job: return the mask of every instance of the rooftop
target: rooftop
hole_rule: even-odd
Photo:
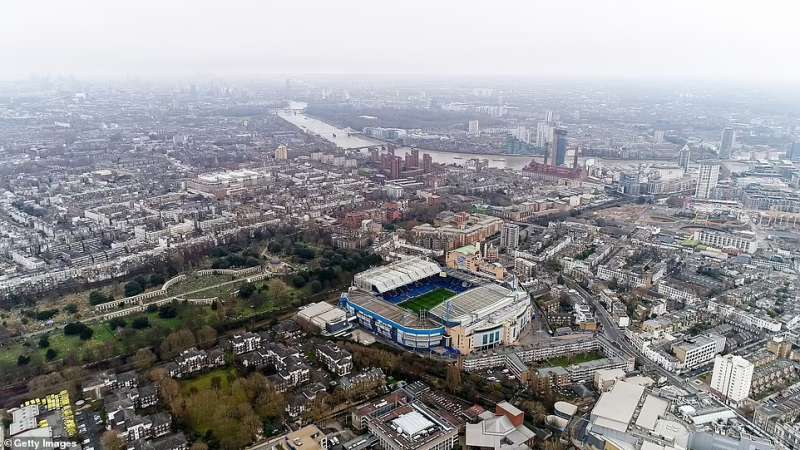
[[[623,381],[618,381],[610,391],[602,394],[591,413],[593,424],[621,432],[625,432],[634,414],[639,401],[644,393],[644,387]]]
[[[351,288],[346,295],[350,302],[375,313],[393,322],[405,327],[421,329],[429,329],[440,328],[440,326],[427,319],[421,319],[417,314],[381,299],[369,292],[359,288]]]

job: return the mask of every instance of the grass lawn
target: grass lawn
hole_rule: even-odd
[[[191,275],[184,280],[176,283],[168,289],[168,295],[171,296],[206,288],[233,280],[234,279],[231,275],[215,274],[209,274],[211,275],[197,276]]]
[[[411,311],[416,312],[423,310],[430,310],[444,301],[456,295],[454,292],[446,289],[440,288],[404,302],[400,304],[400,306]]]
[[[94,332],[91,339],[86,341],[81,340],[78,336],[67,336],[61,331],[50,333],[49,337],[50,347],[57,351],[62,357],[73,350],[83,347],[85,343],[90,342],[102,343],[115,339],[115,335],[108,326],[106,322],[90,325]]]
[[[228,367],[226,368],[219,368],[195,378],[181,381],[181,390],[185,393],[189,393],[192,388],[196,389],[197,391],[210,390],[213,377],[218,377],[220,380],[220,388],[226,391],[229,387],[228,375],[232,375],[232,379],[236,379],[236,369],[232,367]]]
[[[152,327],[160,327],[171,330],[175,330],[182,327],[184,323],[184,319],[180,318],[180,315],[172,318],[161,318],[157,312],[151,313],[145,313]],[[130,322],[138,316],[131,316]]]
[[[596,352],[588,352],[590,353],[585,353],[563,356],[546,360],[541,363],[541,367],[566,367],[572,365],[591,361],[603,358],[604,356]]]

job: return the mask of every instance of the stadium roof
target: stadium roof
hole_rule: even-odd
[[[431,309],[429,313],[443,319],[448,316],[447,311],[449,302],[451,310],[448,321],[455,322],[462,322],[468,319],[472,315],[476,315],[480,316],[489,314],[493,310],[500,306],[514,301],[513,291],[497,284],[486,284],[466,291],[455,296]],[[507,298],[509,302],[504,302]]]
[[[439,265],[432,261],[422,258],[414,257],[400,260],[388,265],[374,268],[360,273],[354,276],[354,282],[357,286],[367,290],[382,294],[440,273],[441,269]]]
[[[365,290],[351,288],[346,294],[349,301],[378,315],[395,323],[406,327],[420,329],[434,329],[441,327],[428,319],[420,319],[419,315],[388,302]]]

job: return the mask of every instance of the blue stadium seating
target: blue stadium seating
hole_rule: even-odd
[[[423,295],[432,291],[443,288],[458,293],[463,292],[473,287],[472,285],[454,277],[444,277],[434,276],[402,287],[382,294],[383,299],[394,304],[398,304]]]

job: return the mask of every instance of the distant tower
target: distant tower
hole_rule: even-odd
[[[679,155],[679,164],[682,169],[684,174],[687,173],[690,161],[690,149],[688,145],[684,145],[684,147],[680,150]]]
[[[550,124],[554,123],[554,112],[552,111],[547,111],[545,117],[545,123],[546,121],[549,125]]]
[[[520,235],[520,227],[513,223],[505,223],[502,228],[501,233],[500,247],[504,249],[510,250],[514,250],[519,247]]]
[[[800,161],[800,142],[795,142],[790,145],[785,159],[787,159],[791,161],[796,162]]]
[[[545,148],[549,142],[551,138],[552,134],[552,127],[549,123],[545,122],[539,122],[537,125],[536,146],[540,148]]]
[[[581,152],[581,147],[577,146],[574,151],[572,168],[575,169],[579,167],[578,163],[578,159],[579,155]]]
[[[655,130],[654,136],[654,140],[655,144],[663,144],[664,140],[664,136],[665,134],[664,130]]]
[[[283,161],[288,160],[288,149],[285,145],[281,144],[275,150],[274,156],[276,160],[281,160]]]
[[[480,134],[479,125],[479,121],[477,120],[470,120],[468,123],[468,133],[473,136],[476,136]]]
[[[398,156],[392,156],[390,164],[390,179],[399,179],[401,170],[401,158]]]
[[[432,165],[433,163],[431,155],[427,153],[425,153],[422,158],[422,162],[423,170],[426,173],[432,172],[433,167]]]
[[[566,158],[566,143],[567,145],[566,136],[567,132],[565,128],[558,127],[553,130],[552,139],[549,146],[549,151],[548,164],[555,166],[563,166]]]
[[[723,130],[719,150],[719,157],[722,159],[729,159],[734,145],[736,136],[735,133],[735,129],[728,127]]]
[[[419,150],[415,149],[411,149],[406,155],[405,162],[407,168],[419,168]]]
[[[711,195],[717,184],[719,175],[719,170],[720,166],[718,161],[710,160],[700,162],[695,198],[702,199],[707,199],[711,197]]]

